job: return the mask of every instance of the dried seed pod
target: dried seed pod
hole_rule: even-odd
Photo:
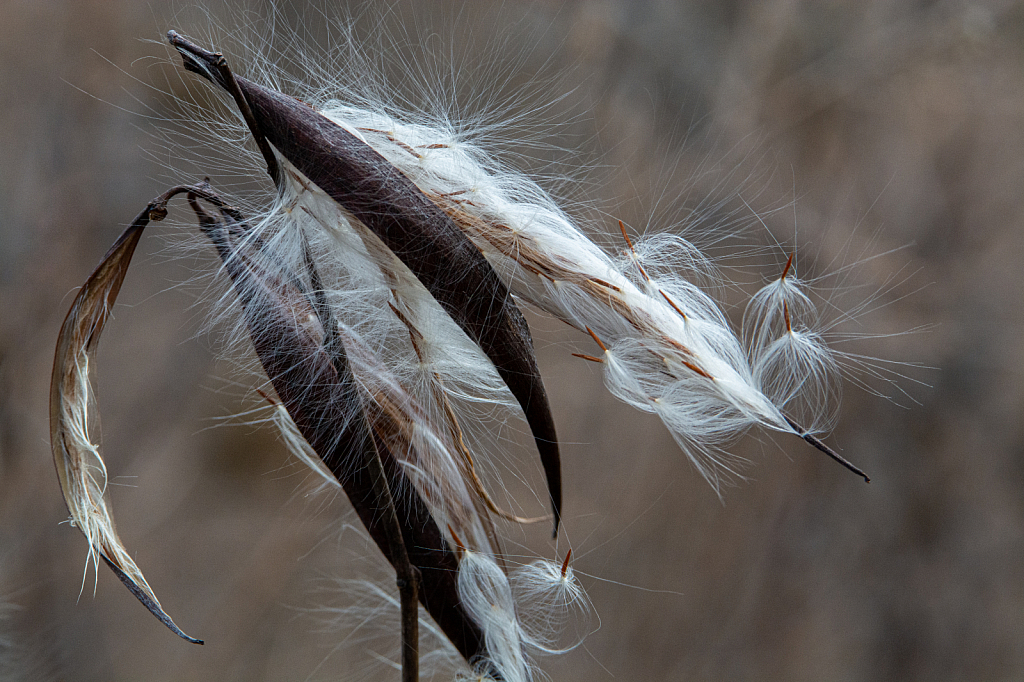
[[[215,246],[235,287],[257,355],[300,433],[338,479],[368,532],[396,570],[404,590],[409,587],[451,642],[468,661],[487,655],[482,633],[460,603],[456,579],[459,563],[437,526],[429,510],[384,440],[371,431],[342,346],[327,347],[320,311],[292,273],[268,271],[266,260],[253,257],[262,244],[247,236],[245,221],[204,184],[174,188],[152,201],[117,240],[77,295],[59,335],[51,385],[51,439],[57,475],[74,524],[87,536],[94,565],[101,558],[137,598],[172,631],[191,642],[203,643],[181,631],[170,618],[118,537],[105,492],[106,466],[89,434],[90,418],[96,420],[89,376],[90,365],[137,244],[148,221],[163,219],[169,198],[185,192],[205,234]],[[200,208],[197,197],[212,203],[222,215],[218,220]],[[380,469],[368,465],[379,457]]]
[[[98,445],[93,443],[90,433],[91,422],[98,420],[90,378],[90,366],[138,242],[149,220],[160,220],[166,216],[166,203],[175,195],[194,188],[175,187],[151,202],[115,242],[82,287],[71,306],[58,337],[50,388],[50,415],[51,447],[62,492],[73,524],[81,530],[89,542],[89,558],[95,568],[101,558],[133,594],[168,628],[190,642],[202,644],[202,640],[188,636],[177,627],[164,610],[152,589],[119,538],[106,494],[107,472]]]
[[[459,601],[456,583],[458,561],[440,532],[430,512],[385,441],[369,428],[361,399],[342,344],[329,342],[324,330],[335,326],[316,303],[297,286],[293,273],[267,271],[266,261],[249,252],[260,247],[257,240],[249,239],[243,221],[231,209],[217,205],[226,220],[216,220],[191,201],[203,231],[214,244],[233,283],[258,357],[277,393],[302,435],[339,481],[359,517],[404,584],[416,579],[403,575],[403,564],[408,561],[419,571],[419,599],[443,632],[468,661],[485,653],[482,635]],[[385,490],[397,492],[382,496],[371,461],[379,457],[386,480]],[[387,508],[392,507],[401,527],[401,540],[390,536]]]
[[[171,30],[168,36],[172,45],[182,54],[186,68],[211,80],[233,96],[268,165],[268,171],[280,188],[284,178],[279,155],[374,233],[416,277],[453,320],[483,350],[521,406],[535,438],[546,477],[557,529],[561,506],[560,456],[554,422],[537,364],[527,323],[504,285],[484,256],[448,215],[395,166],[357,136],[300,101],[233,75],[221,54],[208,52]]]

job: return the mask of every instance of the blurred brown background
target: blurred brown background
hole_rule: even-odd
[[[903,368],[905,394],[874,382],[893,402],[847,384],[832,443],[872,474],[869,487],[794,439],[751,434],[733,449],[751,459],[750,481],[726,491],[722,505],[658,423],[607,396],[596,368],[569,356],[568,340],[590,347],[552,322],[540,320],[538,346],[562,439],[567,490],[565,532],[557,550],[534,528],[514,536],[547,557],[563,556],[569,538],[601,626],[572,654],[540,661],[553,680],[1024,680],[1024,277],[1024,5],[1014,2],[685,2],[617,0],[527,3],[507,0],[500,11],[438,3],[397,4],[384,22],[403,22],[410,36],[442,26],[436,47],[467,36],[464,79],[472,83],[475,61],[516,62],[514,83],[547,78],[569,96],[540,116],[564,121],[556,139],[591,166],[576,194],[640,230],[679,218],[706,195],[733,197],[704,227],[742,215],[742,200],[764,215],[775,239],[798,246],[803,276],[820,275],[873,254],[884,254],[851,270],[846,301],[883,289],[887,305],[842,330],[887,335],[927,326],[923,332],[862,341],[849,351],[936,368]],[[329,585],[333,576],[368,570],[364,543],[343,528],[346,502],[305,499],[303,477],[267,430],[219,424],[241,408],[231,364],[217,360],[217,335],[200,334],[205,308],[182,283],[213,261],[175,257],[174,228],[158,226],[144,239],[100,355],[98,390],[120,533],[172,617],[206,646],[188,646],[158,624],[104,568],[93,598],[91,574],[79,599],[86,544],[69,526],[50,459],[46,403],[53,343],[72,296],[122,227],[175,176],[163,165],[153,131],[169,115],[167,51],[157,43],[169,27],[206,35],[201,15],[162,2],[6,0],[0,14],[0,680],[256,680],[399,679],[370,655],[376,644],[337,646],[342,636],[309,608],[345,602]],[[749,282],[776,275],[787,246],[745,271]],[[288,6],[284,19],[316,16]],[[748,241],[772,244],[755,226]]]

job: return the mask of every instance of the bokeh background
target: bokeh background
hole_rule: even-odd
[[[712,241],[746,224],[743,244],[767,247],[755,258],[729,261],[748,286],[773,276],[795,244],[805,278],[838,273],[837,307],[876,297],[868,313],[838,330],[869,335],[844,350],[900,363],[898,387],[868,378],[869,391],[847,381],[836,427],[828,440],[872,474],[869,487],[794,439],[752,434],[731,449],[751,460],[747,481],[717,496],[685,460],[661,425],[608,397],[596,367],[571,357],[572,344],[589,353],[588,341],[536,316],[539,353],[563,442],[567,513],[557,548],[540,529],[516,531],[514,548],[560,558],[569,544],[599,617],[583,647],[540,663],[552,680],[1017,680],[1024,678],[1024,162],[1024,5],[1017,2],[584,1],[506,2],[499,6],[396,2],[380,14],[357,10],[359,31],[384,26],[413,42],[421,35],[437,57],[459,52],[464,87],[509,96],[494,81],[473,85],[505,63],[509,88],[530,88],[524,108],[562,98],[535,114],[534,134],[552,121],[551,144],[571,151],[577,183],[560,189],[640,230],[665,227],[711,205],[699,229]],[[143,241],[100,355],[98,390],[120,533],[172,617],[187,631],[208,641],[202,649],[180,641],[155,621],[105,569],[82,585],[85,541],[67,525],[48,447],[47,394],[54,341],[72,296],[124,225],[175,177],[153,132],[174,115],[174,63],[159,42],[168,27],[199,35],[212,33],[202,13],[155,0],[8,0],[0,6],[0,677],[6,680],[266,680],[399,679],[373,655],[384,650],[327,624],[323,607],[346,603],[335,577],[375,571],[376,558],[359,535],[345,529],[347,502],[307,496],[303,476],[267,429],[230,424],[246,390],[203,326],[205,306],[184,282],[213,263],[209,254],[177,258],[173,228],[157,226]],[[282,6],[280,31],[301,20],[317,35],[317,14],[298,4]],[[740,297],[730,288],[726,299],[738,321]],[[544,153],[531,148],[532,162],[548,172]],[[231,26],[231,12],[214,6],[211,14]]]

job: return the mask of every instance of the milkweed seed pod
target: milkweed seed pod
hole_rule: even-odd
[[[717,488],[721,476],[737,473],[723,447],[753,425],[796,434],[863,476],[860,472],[798,424],[786,410],[795,403],[825,405],[835,373],[831,351],[800,316],[814,313],[790,262],[779,279],[752,298],[748,310],[748,344],[742,343],[712,297],[678,271],[677,263],[703,260],[692,244],[666,235],[634,244],[620,223],[627,249],[624,257],[613,256],[590,240],[538,185],[522,174],[501,167],[474,145],[458,141],[449,130],[409,123],[379,111],[330,100],[316,107],[238,77],[236,99],[291,213],[314,223],[311,232],[334,235],[346,253],[349,273],[371,273],[396,301],[389,306],[410,309],[405,318],[431,314],[431,296],[486,353],[527,414],[544,463],[557,520],[560,474],[552,421],[535,365],[514,368],[531,345],[525,324],[506,291],[590,335],[601,350],[600,356],[583,356],[603,363],[608,390],[634,407],[658,415],[701,473]],[[414,212],[429,216],[430,236],[401,236],[375,201],[408,204]],[[230,91],[235,87],[220,76],[214,55],[173,34],[170,41],[185,55],[186,65]],[[467,258],[459,271],[480,272],[453,281],[448,264]],[[420,347],[445,347],[448,335],[440,333],[433,339],[423,336]],[[502,308],[481,310],[479,301],[498,296]],[[479,307],[466,309],[467,291],[490,293],[468,296]],[[340,157],[353,167],[334,167]],[[374,188],[365,198],[358,188]],[[316,176],[312,179],[294,161]],[[367,239],[369,230],[380,240]]]
[[[230,74],[222,56],[204,50],[171,31],[168,39],[183,55],[186,67],[212,80],[234,96],[267,161],[268,169],[281,194],[292,199],[289,213],[301,212],[328,234],[347,233],[339,239],[359,238],[400,302],[419,308],[431,297],[458,326],[485,353],[520,404],[533,431],[548,482],[557,527],[562,495],[557,437],[525,319],[496,273],[457,225],[408,178],[347,126],[340,125],[295,99]]]
[[[93,411],[88,367],[144,225],[164,216],[169,198],[184,192],[230,283],[239,322],[231,334],[251,345],[268,382],[266,395],[286,441],[304,461],[345,492],[372,539],[396,571],[402,592],[403,629],[419,602],[478,679],[533,680],[532,653],[556,652],[555,634],[588,605],[569,564],[538,560],[511,568],[503,554],[497,520],[529,521],[501,508],[477,468],[489,455],[467,437],[475,405],[522,411],[540,454],[556,535],[561,515],[561,466],[555,425],[520,304],[528,304],[572,326],[600,350],[578,356],[601,364],[609,391],[638,409],[657,414],[704,477],[716,487],[736,469],[724,446],[752,425],[795,434],[868,479],[804,428],[802,405],[826,402],[835,365],[832,352],[807,321],[816,315],[789,259],[780,277],[753,296],[744,315],[742,340],[710,293],[685,274],[704,258],[688,241],[668,235],[634,240],[619,222],[624,249],[615,254],[597,245],[538,184],[442,127],[412,121],[378,108],[305,95],[311,104],[232,73],[223,55],[206,50],[173,31],[167,36],[188,70],[200,74],[230,96],[259,151],[277,191],[264,212],[249,218],[227,204],[205,183],[174,188],[150,204],[111,250],[75,299],[59,340],[51,388],[51,425],[55,463],[72,519],[88,538],[93,565],[102,558],[141,602],[177,634],[196,642],[175,627],[119,540],[105,496],[106,467],[88,433]]]

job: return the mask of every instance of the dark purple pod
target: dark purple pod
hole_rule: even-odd
[[[399,561],[387,536],[384,502],[376,497],[369,468],[358,463],[379,455],[390,491],[402,491],[391,496],[410,562],[420,573],[419,600],[458,651],[470,662],[486,654],[482,633],[462,607],[457,588],[458,560],[439,530],[426,505],[383,440],[375,437],[364,416],[364,407],[342,347],[337,347],[328,352],[320,329],[311,328],[309,321],[319,319],[315,305],[287,273],[271,271],[248,251],[259,246],[246,236],[244,225],[227,207],[218,207],[231,221],[215,220],[192,202],[202,229],[215,246],[232,281],[258,357],[277,394],[305,439],[337,478],[367,531],[392,565]]]
[[[268,164],[268,171],[279,185],[280,173],[272,147],[358,220],[365,224],[414,274],[449,315],[486,354],[523,409],[537,444],[547,481],[557,531],[561,505],[560,459],[556,431],[525,318],[486,259],[452,219],[395,166],[357,137],[298,100],[231,74],[222,55],[208,52],[172,31],[168,40],[183,56],[186,68],[208,78],[228,91],[235,99]]]

